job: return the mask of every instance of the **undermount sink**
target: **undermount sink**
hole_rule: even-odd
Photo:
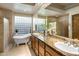
[[[79,47],[75,47],[72,45],[68,46],[68,43],[61,42],[57,42],[56,44],[55,42],[55,47],[58,49],[71,54],[78,55],[79,55]]]

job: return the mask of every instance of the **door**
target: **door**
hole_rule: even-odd
[[[7,18],[4,18],[4,51],[8,49],[9,46],[8,45],[9,33],[9,22]]]
[[[72,18],[72,38],[75,39],[79,39],[79,14],[75,14],[77,15],[73,15]]]

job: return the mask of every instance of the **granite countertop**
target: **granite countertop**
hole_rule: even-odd
[[[31,34],[33,35],[39,39],[44,42],[48,45],[61,53],[66,56],[75,56],[75,55],[68,53],[59,49],[55,47],[55,43],[58,42],[64,42],[64,40],[55,36],[46,36],[46,37],[39,33],[35,33]]]

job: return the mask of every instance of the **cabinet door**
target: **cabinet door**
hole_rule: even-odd
[[[31,37],[31,44],[32,48],[34,51],[37,56],[38,54],[38,39],[36,37],[32,36]]]
[[[48,46],[46,46],[46,56],[50,56],[48,55],[53,56],[60,56],[59,52],[56,51],[52,49]]]
[[[44,44],[40,39],[39,42],[39,56],[44,56]]]
[[[33,36],[31,36],[31,46],[34,51],[35,49],[35,37]]]
[[[38,46],[38,40],[35,36],[35,52],[37,56],[39,55],[38,52],[39,54],[38,49],[39,49]]]

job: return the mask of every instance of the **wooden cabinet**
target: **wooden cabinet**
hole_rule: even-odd
[[[32,36],[31,37],[31,46],[36,55],[38,55],[38,41],[36,37]]]
[[[75,38],[79,39],[79,14],[76,14],[72,16],[72,38],[75,39]]]
[[[38,45],[38,40],[35,36],[35,51],[36,55],[39,55],[38,48],[39,50]]]
[[[37,56],[62,56],[64,54],[62,54],[51,47],[36,37],[35,36],[31,36],[31,44],[32,48]]]
[[[35,40],[34,36],[31,36],[30,40],[31,38],[31,46],[34,51],[35,49]]]
[[[3,47],[4,42],[3,44],[4,38],[4,32],[3,23],[3,19],[4,18],[0,17],[0,52],[3,52],[4,48],[3,50],[4,45]]]
[[[39,48],[39,56],[44,56],[44,44],[40,39],[39,41],[39,46],[38,44]]]
[[[53,49],[46,45],[46,49],[45,47],[46,51],[46,56],[61,56],[57,51]]]

